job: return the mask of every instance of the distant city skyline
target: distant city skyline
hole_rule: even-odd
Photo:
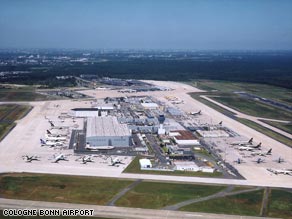
[[[292,50],[292,1],[288,0],[223,0],[219,1],[209,0],[127,0],[120,1],[114,0],[27,0],[0,0],[0,48],[48,48],[97,49],[117,49],[192,50]]]

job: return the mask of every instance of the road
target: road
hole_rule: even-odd
[[[222,197],[235,195],[244,193],[256,191],[262,189],[261,187],[251,189],[243,190],[239,191],[231,192],[233,190],[234,186],[229,186],[224,190],[219,192],[206,197],[205,197],[194,199],[187,200],[176,204],[164,207],[163,209],[168,210],[177,210],[183,207],[191,204],[205,201]]]
[[[232,113],[236,114],[237,117],[247,119],[260,125],[267,128],[272,130],[278,133],[291,139],[292,139],[292,134],[286,132],[275,127],[258,120],[263,120],[279,122],[289,123],[289,121],[287,121],[271,119],[264,118],[252,116],[242,113],[231,108],[210,98],[206,96],[203,95],[199,96],[207,100],[208,101],[213,103],[227,110],[232,112]]]
[[[186,219],[190,218],[194,219],[262,219],[262,217],[241,216],[235,215],[213,214],[197,212],[183,212],[179,211],[159,210],[152,209],[130,208],[110,206],[104,206],[80,204],[52,202],[34,201],[22,200],[6,199],[0,198],[0,209],[25,209],[29,208],[38,209],[46,209],[50,208],[55,209],[94,209],[94,216],[99,217],[113,218],[124,219],[176,219],[180,218],[182,219]]]
[[[115,206],[115,202],[123,196],[129,191],[131,190],[137,185],[141,182],[142,182],[142,179],[138,179],[140,180],[137,180],[125,188],[113,197],[113,199],[106,205],[111,206]]]
[[[160,146],[157,144],[156,140],[153,135],[149,134],[146,134],[146,138],[147,138],[150,144],[150,148],[151,146],[154,151],[155,151],[155,155],[159,160],[162,165],[166,165],[167,161],[166,157],[163,154],[162,156],[161,150],[162,150]]]

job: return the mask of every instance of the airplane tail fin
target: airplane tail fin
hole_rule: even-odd
[[[41,144],[46,144],[46,142],[42,139],[40,139]]]
[[[51,134],[52,133],[48,130],[47,129],[47,134]]]
[[[251,144],[253,142],[253,138],[252,138],[247,142]]]
[[[256,148],[260,148],[262,143],[260,142],[259,144],[254,147]]]
[[[266,154],[269,155],[272,153],[272,148],[270,148]]]

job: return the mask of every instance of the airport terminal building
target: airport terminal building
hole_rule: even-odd
[[[117,119],[116,117],[89,117],[88,119],[87,117],[86,132],[86,141],[89,145],[93,147],[104,146],[124,147],[128,147],[130,146],[130,142],[131,134],[129,129],[127,125],[125,124],[120,124]]]

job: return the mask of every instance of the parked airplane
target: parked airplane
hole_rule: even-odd
[[[283,160],[285,159],[280,157],[276,160],[274,160],[275,162],[279,163],[286,162]]]
[[[252,138],[248,141],[240,141],[232,142],[231,145],[245,146],[246,145],[252,145],[253,141],[253,138]]]
[[[236,162],[234,163],[240,164],[245,162],[241,159],[239,158],[233,162]]]
[[[67,140],[66,137],[63,137],[59,136],[61,137],[56,137],[50,136],[46,134],[45,136],[46,140],[51,141],[66,141]]]
[[[85,147],[85,149],[92,151],[107,150],[111,150],[115,148],[114,146],[91,146],[87,144]]]
[[[136,93],[137,91],[138,90],[130,89],[121,89],[123,90],[119,90],[118,92],[125,93]]]
[[[194,116],[203,114],[201,112],[201,110],[197,111],[199,112],[190,112],[190,115],[194,115]]]
[[[91,155],[86,155],[84,156],[79,158],[76,160],[81,160],[82,162],[82,164],[87,164],[89,162],[94,162],[94,160],[93,160]]]
[[[126,163],[122,163],[120,159],[118,158],[112,159],[110,156],[111,161],[111,165],[109,166],[115,166],[117,164],[124,164]]]
[[[63,146],[63,143],[61,142],[57,142],[49,141],[41,139],[40,140],[41,146],[48,146],[52,147],[57,146]]]
[[[281,174],[288,175],[292,176],[292,170],[280,169],[276,169],[268,168],[267,170],[275,174],[276,175]]]
[[[86,146],[85,147],[86,150],[95,151],[99,151],[99,150],[95,148],[97,147]]]
[[[51,137],[62,137],[67,136],[67,134],[53,133],[49,130],[47,130],[47,135]]]
[[[170,102],[173,104],[183,104],[185,102],[182,100],[175,100]]]
[[[258,150],[260,150],[260,144],[256,145],[258,146],[242,146],[238,148],[240,151],[253,151],[257,149]]]
[[[257,162],[255,163],[259,164],[264,162],[264,159],[260,158],[259,158],[255,161],[253,162]]]
[[[31,156],[25,155],[21,157],[27,162],[38,161],[40,161],[39,158],[41,157],[35,156]]]
[[[255,155],[262,156],[272,155],[272,148],[270,149],[265,153],[259,152],[252,152],[251,155],[257,156]]]
[[[65,155],[64,154],[60,154],[56,156],[54,154],[54,159],[53,163],[58,163],[60,160],[69,161]]]
[[[64,126],[55,126],[55,124],[50,120],[49,119],[50,126],[51,124],[51,129],[62,129],[67,127]]]

